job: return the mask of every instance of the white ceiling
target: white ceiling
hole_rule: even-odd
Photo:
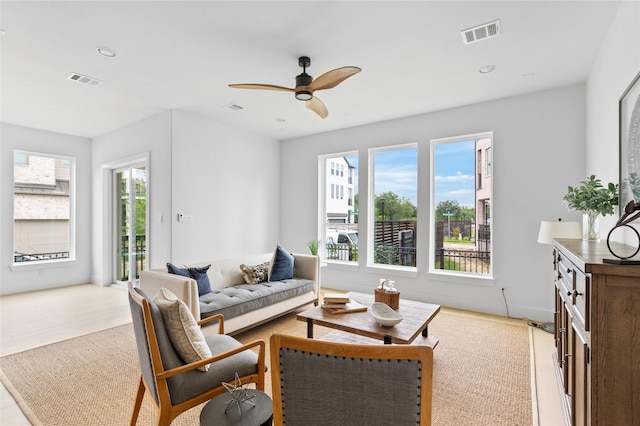
[[[620,3],[616,1],[338,1],[0,1],[0,53],[1,122],[87,137],[98,136],[168,109],[189,111],[280,140],[516,95],[585,81],[592,63]],[[363,70],[333,89],[315,92],[330,110],[327,119],[321,119],[288,92],[229,89],[228,83],[263,83],[294,87],[294,77],[301,72],[296,59],[304,54],[312,58],[307,72],[315,77],[339,66],[356,65]],[[503,35],[466,46],[462,43],[461,30],[500,18]],[[98,88],[65,79],[72,71],[104,81]],[[106,46],[118,52],[115,58],[105,58],[94,51],[97,46]],[[492,74],[479,74],[478,68],[491,63],[497,67]],[[231,103],[245,107],[241,112],[222,107]]]

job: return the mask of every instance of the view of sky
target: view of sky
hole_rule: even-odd
[[[462,206],[473,208],[475,204],[475,145],[474,140],[467,141],[437,144],[435,148],[435,178],[434,185],[435,189],[434,198],[435,205],[442,201],[455,200]],[[417,179],[417,148],[411,148],[387,151],[380,151],[375,153],[375,195],[390,191],[409,199],[416,207],[418,197],[416,185]],[[358,159],[356,155],[346,157],[350,164],[358,168]],[[356,180],[356,194],[358,192]]]
[[[434,173],[435,177],[434,186],[434,205],[437,206],[441,201],[456,200],[462,206],[471,208],[475,208],[475,142],[471,140],[462,142],[442,143],[436,145],[434,151]]]
[[[375,190],[375,194],[379,195],[386,192],[392,192],[398,195],[400,199],[405,198],[409,199],[414,206],[417,206],[417,173],[418,166],[417,162],[418,148],[404,148],[395,150],[383,151],[379,151],[374,154]]]

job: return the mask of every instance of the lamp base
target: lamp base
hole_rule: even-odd
[[[555,323],[553,322],[541,323],[529,320],[528,323],[529,326],[538,328],[546,332],[553,334],[555,333]]]
[[[539,328],[549,333],[554,334],[555,330],[555,324],[552,322],[548,322],[546,323],[540,324]]]

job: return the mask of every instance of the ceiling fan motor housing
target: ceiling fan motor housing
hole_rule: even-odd
[[[302,88],[307,86],[310,85],[314,78],[306,73],[306,67],[310,67],[310,58],[306,56],[301,56],[298,60],[299,66],[303,68],[303,73],[297,76],[296,77],[296,86],[295,97],[300,100],[305,101],[312,99],[313,95],[311,91]],[[298,88],[301,88],[299,91]]]
[[[311,99],[313,97],[312,92],[306,89],[307,86],[310,85],[313,80],[313,77],[309,75],[305,72],[304,72],[296,77],[296,89],[301,88],[300,90],[295,90],[295,96],[297,99],[306,101]]]

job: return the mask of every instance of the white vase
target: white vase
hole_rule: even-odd
[[[593,212],[583,213],[583,224],[582,228],[583,234],[583,240],[587,240],[598,241],[600,238],[600,223],[601,215],[597,213]]]

